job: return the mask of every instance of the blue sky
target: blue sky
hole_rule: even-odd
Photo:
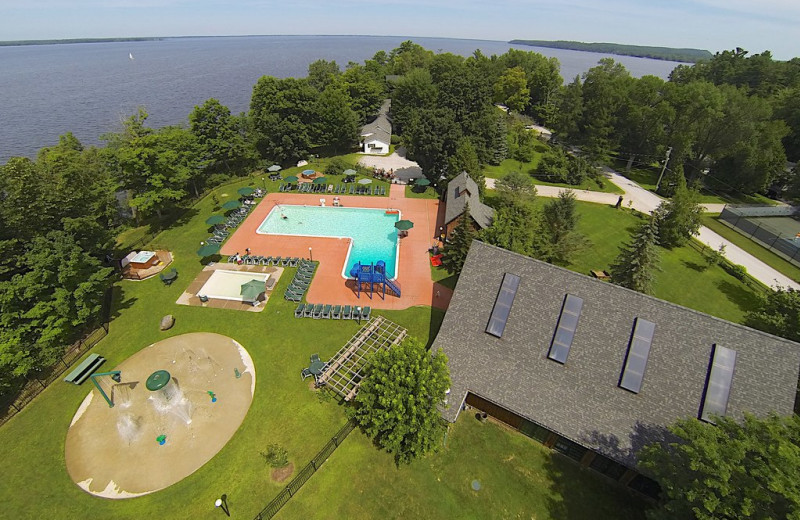
[[[769,49],[778,60],[800,55],[800,0],[602,0],[355,0],[67,0],[0,0],[0,40],[96,37],[272,34],[359,34],[446,37],[500,40],[527,39],[597,41],[659,46],[704,48],[714,52],[739,46],[755,54]]]

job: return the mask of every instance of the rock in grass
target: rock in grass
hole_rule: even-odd
[[[161,331],[165,331],[173,327],[175,320],[174,316],[170,314],[165,316],[161,319],[160,325],[160,329]]]

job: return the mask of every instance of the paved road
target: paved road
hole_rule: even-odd
[[[752,277],[773,288],[777,286],[788,288],[800,289],[800,283],[784,275],[704,226],[701,226],[696,239],[718,251],[720,245],[725,245],[725,255],[731,262],[744,266]],[[607,167],[603,167],[604,175],[623,190],[624,205],[649,214],[656,209],[663,199],[613,170]],[[582,190],[570,190],[575,193],[577,200],[613,205],[617,202],[620,195]],[[563,188],[548,186],[537,185],[537,195],[547,197],[556,197]],[[705,204],[705,209],[709,212],[721,212],[723,204]],[[493,189],[495,185],[495,179],[486,178],[487,188]]]

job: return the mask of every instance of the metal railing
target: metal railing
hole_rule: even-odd
[[[336,449],[347,437],[355,427],[355,423],[351,419],[336,433],[307,465],[303,467],[287,486],[260,512],[256,516],[254,520],[267,520],[273,518],[278,512],[302,487],[324,463]]]

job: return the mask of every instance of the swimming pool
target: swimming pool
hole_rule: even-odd
[[[386,261],[386,272],[392,280],[397,277],[397,260],[399,251],[397,231],[394,225],[401,218],[399,213],[387,214],[385,209],[283,205],[276,205],[257,229],[258,234],[268,234],[323,237],[347,238],[351,239],[347,258],[341,274],[347,279],[350,267],[357,262],[368,264],[380,260]]]

